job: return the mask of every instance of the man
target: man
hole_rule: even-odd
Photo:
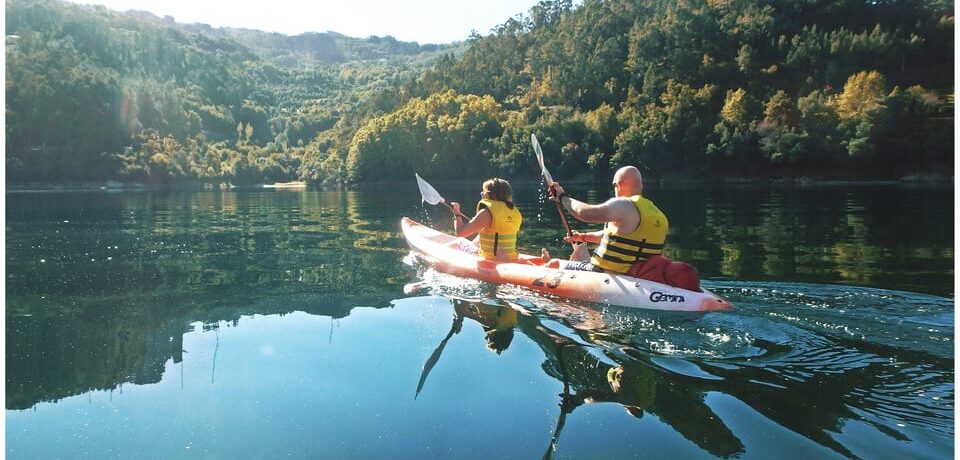
[[[642,195],[644,186],[641,173],[635,166],[625,166],[616,171],[613,178],[614,197],[601,204],[591,205],[569,197],[559,183],[554,183],[550,190],[551,199],[558,201],[577,219],[589,223],[605,223],[603,230],[584,233],[574,231],[564,240],[575,244],[570,260],[558,265],[568,269],[626,274],[692,290],[699,290],[699,282],[695,268],[689,265],[671,261],[661,256],[669,227],[668,219],[660,209]],[[584,243],[598,244],[592,255],[586,249]]]

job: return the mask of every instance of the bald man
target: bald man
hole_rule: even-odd
[[[625,166],[616,171],[613,177],[614,197],[601,204],[591,205],[569,197],[559,183],[554,183],[550,190],[551,199],[558,201],[577,219],[589,223],[604,223],[603,230],[585,233],[574,231],[564,241],[574,243],[575,250],[568,261],[563,261],[562,268],[602,272],[628,273],[635,264],[643,264],[651,257],[662,253],[669,225],[666,216],[649,200],[643,197],[643,177],[635,166]],[[586,245],[577,243],[592,243],[598,245],[592,255],[585,249]]]

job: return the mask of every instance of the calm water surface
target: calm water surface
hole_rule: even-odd
[[[648,188],[648,194],[670,217],[669,255],[698,265],[706,286],[735,303],[733,311],[697,314],[633,310],[539,296],[518,288],[488,285],[435,272],[411,258],[398,230],[403,215],[450,229],[446,210],[422,207],[413,181],[408,188],[366,191],[90,192],[6,193],[6,453],[8,458],[717,458],[952,458],[954,445],[954,292],[953,189],[874,186],[794,188]],[[555,209],[538,195],[535,184],[514,184],[525,219],[521,247],[566,254]],[[446,197],[473,206],[480,187],[435,184]],[[598,201],[610,195],[605,188],[567,187],[572,195]],[[404,284],[427,280],[427,289],[406,297]]]

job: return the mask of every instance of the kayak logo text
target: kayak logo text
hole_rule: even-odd
[[[682,295],[668,294],[659,291],[655,291],[651,293],[649,298],[651,302],[657,303],[660,302],[684,302],[685,300]]]

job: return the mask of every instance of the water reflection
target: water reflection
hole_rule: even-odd
[[[356,304],[383,305],[398,292],[407,271],[393,263],[406,251],[394,232],[383,231],[376,220],[388,218],[369,208],[356,192],[323,193],[187,193],[97,194],[93,193],[13,195],[8,201],[6,318],[7,324],[7,408],[26,409],[41,401],[52,401],[93,390],[117,388],[124,383],[158,383],[165,361],[181,362],[181,339],[194,321],[231,321],[248,314],[281,314],[299,310],[344,318]],[[291,301],[279,307],[260,300],[288,295]]]
[[[543,354],[538,372],[564,389],[551,415],[556,424],[537,450],[562,454],[580,446],[569,440],[590,423],[594,408],[619,405],[636,425],[659,424],[713,457],[741,456],[768,442],[738,427],[744,417],[759,419],[751,428],[784,430],[809,442],[808,455],[946,457],[953,444],[953,301],[947,298],[853,286],[867,285],[953,296],[952,190],[930,189],[712,190],[653,188],[650,193],[672,219],[670,249],[674,257],[696,263],[709,288],[732,300],[738,308],[725,314],[681,315],[631,311],[532,296],[529,292],[453,279],[440,295],[488,299],[450,301],[453,321],[409,367],[415,373],[402,394],[420,404],[437,386],[438,371],[466,323],[485,329],[476,345],[485,355],[501,359],[529,339]],[[169,363],[184,363],[184,337],[197,327],[211,330],[244,317],[302,312],[326,318],[354,318],[357,306],[385,307],[401,295],[403,285],[422,276],[401,262],[407,251],[397,225],[403,214],[449,226],[448,210],[421,207],[413,184],[407,194],[393,191],[199,192],[7,194],[6,243],[6,408],[19,410],[89,392],[162,382]],[[523,246],[564,252],[556,212],[543,212],[525,223]],[[448,200],[475,200],[475,183],[468,188],[445,190]],[[222,384],[215,347],[208,379]],[[538,215],[536,199],[518,201],[527,216]],[[570,190],[603,200],[608,190]],[[518,183],[518,196],[536,196]],[[390,353],[414,352],[402,345]]]
[[[544,353],[545,359],[541,366],[545,373],[562,382],[564,391],[560,394],[556,426],[543,458],[554,458],[568,414],[585,404],[614,403],[621,405],[628,413],[637,418],[643,417],[645,411],[655,415],[689,440],[713,455],[725,457],[742,452],[744,446],[703,402],[703,395],[683,390],[671,383],[658,385],[658,377],[648,357],[615,356],[597,345],[586,343],[573,332],[578,329],[558,330],[541,321],[537,315],[518,303],[496,299],[477,301],[456,298],[451,301],[454,312],[454,326],[425,364],[420,387],[452,334],[460,331],[464,317],[476,321],[487,329],[487,349],[502,352],[502,348],[491,345],[491,334],[502,334],[507,337],[506,331],[515,328],[537,344]],[[509,342],[500,342],[508,346]]]
[[[402,254],[403,243],[377,223],[365,220],[355,192],[334,192],[321,194],[173,193],[166,195],[106,195],[92,202],[83,196],[56,197],[59,202],[32,203],[41,196],[18,197],[7,210],[11,227],[7,240],[12,256],[8,261],[8,296],[52,293],[90,296],[139,292],[160,292],[165,296],[191,293],[198,289],[249,289],[249,293],[266,288],[294,289],[308,285],[327,289],[352,284],[358,290],[365,289],[372,274],[380,280],[396,274],[369,247],[395,254]],[[368,267],[361,271],[350,267]]]
[[[464,319],[469,318],[480,324],[483,328],[486,339],[486,346],[488,350],[499,354],[508,348],[513,339],[513,331],[517,323],[518,311],[508,306],[485,305],[480,303],[456,299],[453,302],[454,317],[449,331],[424,364],[415,394],[415,398],[420,394],[430,372],[439,360],[448,341],[462,330]]]
[[[182,336],[191,329],[173,321],[150,321],[142,316],[123,313],[128,305],[119,304],[109,311],[101,311],[102,316],[86,319],[68,315],[50,317],[36,316],[7,318],[6,369],[6,405],[8,409],[27,409],[42,401],[54,401],[70,396],[96,390],[110,390],[118,388],[124,383],[145,384],[156,383],[161,380],[166,362],[172,359],[176,364],[182,361]]]
[[[746,442],[729,425],[736,422],[727,410],[719,410],[707,395],[720,394],[731,396],[775,424],[846,457],[860,457],[864,452],[850,451],[847,430],[854,425],[869,427],[865,436],[880,440],[890,437],[903,444],[894,449],[908,455],[911,441],[942,443],[930,452],[937,452],[953,434],[951,411],[953,406],[952,362],[925,354],[852,340],[835,340],[810,331],[781,324],[770,326],[788,337],[774,342],[758,336],[749,345],[763,350],[757,356],[706,359],[658,354],[637,347],[636,337],[616,335],[606,313],[577,311],[545,317],[534,303],[500,298],[468,299],[454,297],[450,300],[453,313],[453,326],[424,364],[417,391],[418,396],[448,341],[462,329],[465,318],[478,323],[486,330],[487,348],[500,354],[510,345],[507,338],[495,345],[492,336],[514,329],[536,343],[545,355],[541,370],[563,384],[554,430],[543,458],[550,458],[563,449],[563,432],[569,414],[588,404],[615,403],[638,420],[648,414],[713,456],[727,457],[745,454]],[[668,315],[661,320],[684,322],[688,330],[710,326],[690,316]],[[578,309],[562,303],[553,306],[562,310]],[[741,328],[761,325],[741,320]]]
[[[891,187],[856,186],[847,188],[827,187],[808,189],[687,189],[665,188],[651,190],[650,194],[672,221],[668,247],[674,258],[693,262],[709,278],[723,277],[728,279],[818,282],[873,286],[950,295],[953,291],[953,188],[914,189]]]

